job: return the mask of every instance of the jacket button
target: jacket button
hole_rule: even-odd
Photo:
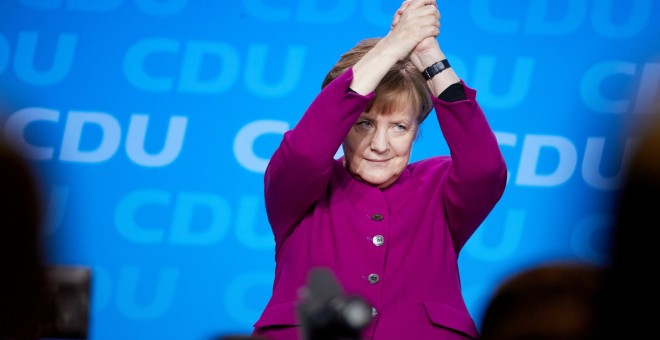
[[[380,235],[377,235],[373,237],[372,241],[375,246],[382,246],[384,243],[384,236]]]
[[[368,279],[369,283],[374,284],[378,283],[379,281],[379,276],[376,274],[370,274],[368,277]]]
[[[372,318],[376,317],[378,313],[376,308],[375,307],[371,307],[371,316]]]
[[[379,221],[383,220],[383,215],[378,213],[374,214],[373,214],[371,218],[372,218],[373,221]]]

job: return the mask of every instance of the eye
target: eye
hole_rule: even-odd
[[[401,124],[397,124],[393,126],[393,129],[398,132],[405,132],[407,129],[408,128],[404,125]]]
[[[397,123],[390,126],[390,133],[394,136],[402,136],[406,135],[410,131],[411,127],[405,124]]]
[[[374,125],[373,124],[371,121],[365,120],[361,120],[363,121],[358,121],[356,124],[358,128],[365,129],[365,130],[372,129]]]

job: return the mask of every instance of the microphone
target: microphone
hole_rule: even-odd
[[[371,307],[364,299],[356,295],[345,295],[333,273],[329,269],[319,267],[311,270],[308,276],[307,285],[300,290],[301,301],[297,304],[297,315],[301,324],[302,335],[304,340],[360,340],[360,332],[371,322]]]

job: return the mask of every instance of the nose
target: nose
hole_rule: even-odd
[[[375,133],[373,133],[370,145],[370,148],[375,152],[379,153],[383,153],[387,151],[389,147],[389,137],[385,129],[376,129]]]

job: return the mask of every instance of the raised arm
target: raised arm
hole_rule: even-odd
[[[426,81],[432,95],[437,118],[444,137],[449,147],[452,160],[452,166],[443,192],[446,216],[457,250],[461,248],[494,207],[502,196],[506,182],[506,165],[493,132],[483,112],[476,99],[476,91],[466,86],[450,66]],[[437,37],[426,37],[410,52],[410,60],[420,72],[432,65],[447,58],[441,49]],[[409,0],[404,2],[394,16],[391,30],[396,30],[404,21],[407,13],[415,3]],[[459,87],[444,93],[452,85]],[[438,11],[438,23],[441,16]],[[460,96],[455,91],[461,91]]]

